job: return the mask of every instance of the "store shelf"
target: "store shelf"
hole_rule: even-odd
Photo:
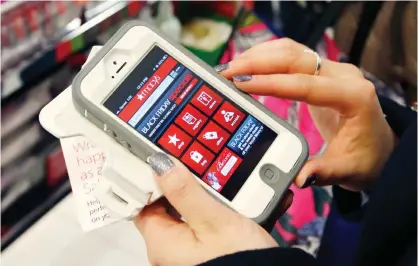
[[[59,74],[71,66],[66,63],[74,61],[73,54],[78,56],[96,44],[99,38],[107,40],[124,20],[137,17],[144,2],[133,1],[119,2],[107,1],[93,9],[85,11],[86,22],[79,27],[69,26],[66,34],[61,37],[60,41],[50,47],[22,68],[15,76],[18,86],[2,97],[2,108],[4,112],[2,117],[11,121],[3,121],[2,142],[14,144],[27,136],[25,135],[18,140],[19,135],[15,132],[25,131],[28,124],[38,127],[37,113],[41,107],[55,95],[51,91],[51,83],[49,79],[58,80],[63,89],[67,87],[63,79]],[[2,206],[2,251],[8,246],[34,223],[39,219],[63,197],[71,191],[67,176],[62,176],[65,171],[65,163],[60,164],[57,169],[53,168],[61,155],[62,151],[54,153],[54,148],[59,147],[59,141],[49,134],[42,132],[38,141],[17,155],[19,159],[13,158],[8,161],[12,161],[2,169],[8,175],[3,179],[4,195],[7,199]],[[226,48],[227,42],[210,57],[211,63],[216,63]],[[229,18],[229,22],[234,29],[237,16]],[[46,98],[39,94],[40,90],[46,93]],[[20,150],[13,146],[13,150]]]
[[[42,54],[33,59],[11,77],[12,83],[11,88],[5,88],[6,93],[2,96],[2,103],[5,103],[33,86],[48,75],[49,75],[72,55],[76,53],[84,50],[90,47],[97,42],[97,36],[117,24],[124,19],[134,17],[138,15],[142,5],[140,1],[121,2],[107,1],[86,13],[87,22],[69,33],[62,37],[61,40],[45,50]],[[90,20],[88,16],[92,16]]]
[[[25,1],[8,1],[1,4],[1,11],[0,9],[1,15],[2,15],[14,9],[20,7],[18,6],[24,4]]]
[[[22,219],[11,228],[2,236],[1,241],[1,251],[8,247],[11,243],[21,235],[35,222],[52,208],[63,198],[71,192],[71,188],[70,184],[69,179],[65,179],[65,180],[43,203],[32,210]]]

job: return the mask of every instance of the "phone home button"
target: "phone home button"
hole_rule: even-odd
[[[274,172],[272,170],[268,169],[266,169],[264,173],[264,176],[269,179],[271,179],[269,180],[273,179],[274,175]]]
[[[271,164],[265,164],[260,168],[260,172],[259,172],[261,179],[268,183],[276,183],[279,179],[280,172],[278,168],[275,166]]]

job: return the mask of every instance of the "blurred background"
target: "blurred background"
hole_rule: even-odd
[[[71,84],[73,78],[85,61],[92,46],[104,44],[127,20],[142,19],[159,27],[212,66],[229,61],[251,46],[266,41],[283,37],[289,37],[310,47],[331,60],[349,62],[361,67],[366,77],[374,83],[379,94],[390,98],[401,104],[416,108],[417,64],[417,3],[413,2],[271,1],[245,1],[241,2],[213,1],[190,1],[186,2],[168,1],[1,1],[1,187],[1,249],[5,253],[15,245],[27,246],[23,238],[34,224],[46,223],[45,216],[50,216],[72,206],[61,203],[69,198],[71,190],[59,141],[40,127],[38,116],[40,109]],[[328,190],[321,188],[310,188],[296,193],[294,205],[278,222],[272,234],[281,245],[296,245],[312,253],[317,251],[332,197]],[[267,97],[255,97],[300,130],[308,140],[312,155],[320,154],[324,144],[315,127],[304,104]],[[49,233],[60,234],[67,229],[64,225],[59,228]],[[50,224],[45,224],[43,228],[52,228]],[[45,265],[42,260],[34,265]],[[16,260],[10,264],[21,265]]]

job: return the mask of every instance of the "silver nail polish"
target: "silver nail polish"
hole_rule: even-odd
[[[250,75],[236,75],[238,76],[233,76],[233,80],[235,81],[242,82],[250,81],[252,78],[252,76]]]
[[[156,174],[160,176],[162,175],[173,167],[174,167],[174,164],[172,160],[164,153],[156,153],[148,158],[148,162],[149,162],[153,170]]]
[[[228,63],[224,64],[221,64],[214,66],[215,71],[219,72],[218,73],[223,71],[227,69],[228,67]]]

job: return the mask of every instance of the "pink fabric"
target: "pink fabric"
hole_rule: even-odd
[[[315,204],[312,189],[305,189],[301,190],[292,185],[291,189],[294,193],[293,203],[286,213],[291,217],[290,222],[294,228],[299,229],[305,224],[313,221],[318,216],[315,210]],[[282,227],[278,221],[275,226],[275,227],[285,241],[289,243],[293,241],[296,236],[282,228]],[[324,203],[324,214],[328,215],[330,208],[329,204]]]

